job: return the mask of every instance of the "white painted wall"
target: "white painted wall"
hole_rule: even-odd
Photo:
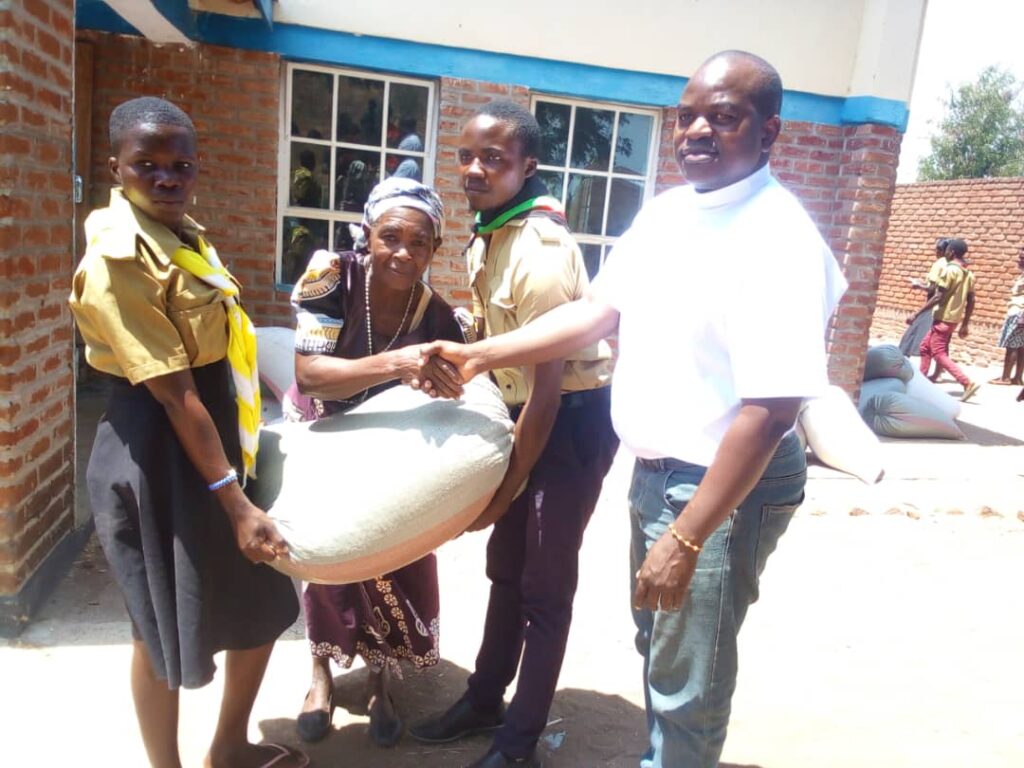
[[[908,102],[927,0],[616,0],[518,0],[500,3],[486,0],[441,0],[435,4],[416,0],[280,0],[275,5],[275,21],[390,38],[584,63],[621,69],[689,76],[708,55],[725,48],[740,48],[760,54],[780,69],[786,89],[833,96],[868,95]],[[189,0],[194,8],[224,13],[254,13],[234,0]]]

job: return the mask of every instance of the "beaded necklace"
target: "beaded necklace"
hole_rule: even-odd
[[[367,268],[365,286],[366,323],[368,352],[368,357],[374,354],[372,335],[372,321],[371,317],[370,286],[372,275],[372,264]],[[403,316],[395,333],[391,339],[381,352],[385,352],[389,351],[396,341],[402,331],[410,312],[416,290],[415,283],[411,290]]]

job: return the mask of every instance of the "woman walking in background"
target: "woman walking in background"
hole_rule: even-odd
[[[1002,375],[989,383],[1000,385],[1021,385],[1024,381],[1024,246],[1018,251],[1017,264],[1020,273],[1011,286],[1008,308],[998,343],[999,347],[1005,349]]]

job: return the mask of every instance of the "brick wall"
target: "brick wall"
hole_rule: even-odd
[[[829,374],[832,381],[852,393],[859,389],[870,330],[871,318],[874,312],[901,142],[901,134],[894,128],[876,125],[844,126],[841,131],[844,142],[840,163],[838,183],[827,240],[842,265],[849,287],[835,316],[830,339]]]
[[[910,289],[909,278],[923,278],[934,260],[934,242],[941,237],[961,237],[968,242],[971,267],[976,277],[976,307],[968,340],[955,340],[954,354],[957,359],[981,365],[1002,361],[1003,351],[995,347],[1005,314],[1009,288],[1017,275],[1016,256],[1019,248],[1024,245],[1024,178],[997,178],[915,183],[896,186],[878,293],[878,309],[875,314],[872,334],[880,338],[897,338],[902,334],[904,318],[923,304],[924,293]]]
[[[273,289],[277,234],[278,152],[281,99],[280,59],[277,55],[209,45],[183,46],[154,44],[142,38],[100,33],[85,33],[79,38],[95,47],[92,142],[93,150],[92,189],[88,192],[92,207],[106,205],[110,190],[108,122],[112,109],[125,100],[146,94],[166,98],[183,108],[194,120],[199,134],[201,173],[196,195],[195,214],[226,263],[243,284],[243,299],[256,324],[290,325],[292,317],[287,294]]]
[[[0,595],[14,595],[73,526],[73,431],[72,325],[67,303],[72,265],[71,131],[72,93],[73,0],[12,0],[0,3]]]

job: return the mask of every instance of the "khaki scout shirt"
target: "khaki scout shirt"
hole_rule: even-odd
[[[968,295],[972,292],[975,279],[973,273],[955,262],[950,262],[943,271],[937,283],[946,293],[943,299],[935,308],[933,312],[934,321],[955,324],[960,322],[966,314],[967,301]]]
[[[572,236],[564,227],[546,217],[537,216],[512,221],[487,236],[476,236],[467,251],[468,271],[472,288],[474,317],[482,320],[486,337],[503,334],[525,325],[554,307],[582,297],[589,281],[579,248]],[[612,351],[606,340],[574,353],[566,359],[562,382],[562,392],[572,392],[597,388],[610,384]],[[523,368],[504,368],[493,371],[506,403],[511,405],[524,404],[531,393]]]
[[[223,293],[171,263],[169,255],[184,244],[172,231],[133,206],[116,187],[111,193],[110,207],[94,211],[85,222],[87,250],[73,277],[70,305],[84,340],[87,363],[98,370],[127,379],[133,384],[180,370],[214,363],[226,356],[228,339],[227,317]],[[202,228],[186,216],[185,230],[198,239]]]

